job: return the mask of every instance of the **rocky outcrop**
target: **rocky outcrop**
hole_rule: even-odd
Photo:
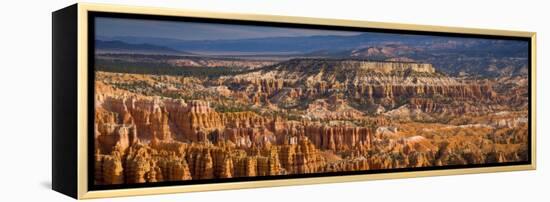
[[[232,112],[222,113],[220,114],[220,118],[222,122],[225,127],[234,128],[249,128],[268,127],[271,122],[271,118],[260,116],[256,113],[247,111],[248,112]]]
[[[186,158],[188,161],[191,169],[190,170],[192,174],[192,179],[210,179],[214,178],[214,163],[213,158],[209,149],[210,148],[196,147],[192,147],[188,152]]]
[[[159,161],[158,163],[160,168],[161,173],[156,175],[158,176],[161,175],[163,180],[155,179],[158,181],[179,181],[190,180],[192,179],[188,164],[187,164],[185,160],[177,158],[167,158],[169,159]]]
[[[154,152],[149,148],[143,145],[136,145],[130,149],[125,160],[124,166],[125,179],[126,183],[139,183],[163,181],[162,174],[159,167],[157,167],[155,159],[153,159]]]
[[[114,155],[96,155],[95,162],[95,169],[94,180],[96,184],[121,184],[125,183],[124,172],[122,163],[121,158],[118,154]]]
[[[135,125],[136,130],[139,138],[148,140],[154,138],[166,140],[173,138],[168,124],[169,118],[163,102],[158,99],[141,99],[134,97],[120,96],[122,97],[105,97],[104,99],[97,103],[98,107],[96,107],[109,112],[109,113],[96,112],[96,118],[101,118],[96,122],[100,128],[103,123],[114,122],[120,124],[126,124]]]
[[[387,74],[390,73],[409,71],[423,73],[435,73],[435,68],[431,64],[425,63],[403,62],[384,62],[360,60],[346,59],[322,59],[316,58],[314,59],[293,59],[283,63],[279,64],[279,68],[288,71],[292,71],[299,72],[308,71],[314,68],[321,71],[325,70],[334,70],[351,71],[355,72],[363,70]]]
[[[339,172],[354,171],[369,170],[369,164],[368,159],[367,159],[363,157],[359,157],[361,158],[348,159],[334,163],[329,164],[322,170],[325,172]]]
[[[283,89],[284,85],[284,81],[281,79],[266,78],[250,77],[237,77],[229,79],[228,84],[229,85],[234,85],[245,86],[246,90],[250,92],[260,93],[264,93],[268,95],[271,95],[277,92],[282,89]]]
[[[277,139],[271,131],[265,128],[226,128],[223,133],[223,139],[228,140],[234,143],[239,148],[249,148],[254,146],[259,147],[269,146],[275,143]]]
[[[421,106],[416,106],[416,102],[423,99],[430,99],[437,105],[444,105],[454,100],[458,100],[469,103],[482,101],[490,105],[496,105],[499,101],[506,98],[499,97],[491,82],[480,82],[464,81],[438,73],[431,64],[404,62],[380,62],[360,60],[316,59],[294,59],[279,64],[267,69],[234,76],[230,78],[223,78],[227,85],[233,86],[245,93],[252,103],[256,105],[270,106],[274,105],[282,108],[297,107],[300,100],[311,100],[309,117],[317,118],[338,119],[356,118],[361,115],[361,111],[357,112],[352,109],[338,113],[331,113],[334,109],[324,109],[322,101],[327,97],[345,97],[344,104],[355,103],[372,108],[377,104],[385,108],[381,111],[395,108],[410,102],[412,107],[426,109],[425,113],[441,113],[446,111],[443,106],[436,110]],[[455,111],[459,113],[476,111],[475,108],[465,108]],[[483,110],[494,110],[489,107]],[[380,110],[369,110],[379,113]]]
[[[352,149],[359,146],[369,147],[373,138],[373,129],[365,127],[339,126],[328,126],[317,123],[308,123],[304,124],[286,124],[275,132],[279,138],[277,142],[280,144],[297,144],[304,136],[308,140],[305,142],[311,142],[316,148],[324,150],[343,151]]]
[[[239,74],[229,74],[215,78],[186,76],[148,75],[96,72],[94,131],[94,184],[113,184],[215,179],[331,172],[338,172],[511,162],[528,160],[528,95],[527,81],[519,79],[486,79],[450,77],[440,73],[428,64],[405,62],[376,62],[360,60],[331,60],[297,59]]]
[[[113,124],[101,124],[96,127],[95,140],[96,138],[96,147],[101,153],[106,154],[111,154],[111,152],[116,151],[123,153],[130,146],[138,141],[137,131],[135,125]]]
[[[150,140],[154,138],[161,140],[169,140],[177,138],[190,141],[203,141],[207,140],[207,134],[211,131],[222,127],[222,123],[219,114],[212,109],[207,102],[199,101],[191,101],[187,103],[182,100],[164,99],[149,99],[134,97],[122,96],[124,97],[107,97],[99,103],[98,109],[96,112],[97,126],[96,128],[100,129],[99,134],[103,133],[109,128],[113,128],[112,124],[123,124],[135,127],[132,131],[137,131],[137,136],[141,139]]]
[[[320,171],[325,164],[325,160],[316,148],[314,144],[305,137],[296,137],[294,138],[289,138],[288,144],[280,146],[279,151],[279,157],[281,164],[283,168],[290,173],[296,174],[309,173],[314,173]]]
[[[372,129],[363,127],[355,127],[337,126],[331,127],[316,125],[312,125],[305,128],[305,133],[318,148],[329,150],[338,151],[349,150],[357,146],[364,146],[369,147],[371,143],[372,135]]]
[[[327,100],[323,99],[318,99],[309,104],[307,110],[306,109],[307,116],[314,120],[342,120],[359,119],[365,115],[365,113],[358,110],[348,105],[345,100],[337,98],[334,95]]]
[[[378,99],[383,98],[403,98],[426,97],[430,97],[439,96],[451,98],[486,99],[490,99],[496,96],[490,85],[468,85],[464,84],[460,85],[439,85],[436,83],[433,84],[417,85],[356,85],[349,94],[356,96]]]
[[[208,102],[202,101],[198,101],[194,100],[189,103],[183,111],[182,115],[175,119],[174,120],[179,129],[181,129],[183,139],[190,141],[205,141],[208,139],[207,136],[211,131],[222,128],[223,124],[221,121],[220,115],[210,107]]]

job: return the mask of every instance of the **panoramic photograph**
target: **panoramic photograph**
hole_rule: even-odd
[[[234,178],[250,179],[268,176],[301,176],[400,171],[408,169],[438,169],[465,166],[490,166],[529,161],[529,41],[504,38],[453,36],[365,31],[351,31],[312,27],[225,24],[217,22],[204,22],[96,17],[94,27],[94,103],[93,180],[93,185],[121,185],[164,182],[187,182]]]

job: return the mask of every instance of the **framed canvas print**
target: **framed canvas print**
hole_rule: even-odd
[[[446,27],[280,16],[218,13],[152,8],[90,4],[76,4],[53,13],[53,189],[77,199],[276,186],[522,170],[535,170],[535,33],[529,32]]]

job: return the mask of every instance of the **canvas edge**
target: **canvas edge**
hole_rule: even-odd
[[[374,180],[453,175],[514,171],[531,170],[536,170],[536,32],[455,27],[375,22],[351,20],[316,18],[288,16],[230,13],[175,9],[88,3],[78,3],[78,111],[78,199],[85,199],[142,195],[163,194],[238,189],[287,186]],[[225,19],[310,24],[390,29],[416,31],[420,31],[501,36],[507,36],[526,37],[531,39],[531,154],[531,164],[522,165],[489,167],[458,169],[404,172],[396,173],[368,174],[345,176],[322,177],[257,181],[250,181],[226,183],[140,188],[134,188],[110,190],[92,191],[88,190],[88,164],[87,123],[88,113],[87,108],[88,72],[87,31],[88,11],[97,11],[136,14],[145,14],[171,16],[178,16]]]

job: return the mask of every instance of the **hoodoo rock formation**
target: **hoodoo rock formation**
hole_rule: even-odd
[[[256,68],[262,61],[255,61],[246,72],[216,76],[178,76],[96,72],[94,123],[95,135],[94,184],[125,184],[171,181],[198,180],[336,172],[527,161],[528,157],[528,112],[526,83],[521,78],[489,79],[451,77],[440,72],[431,64],[408,62],[379,62],[349,59],[294,59]],[[215,64],[207,61],[172,61],[176,64]],[[235,65],[245,61],[222,63]]]

